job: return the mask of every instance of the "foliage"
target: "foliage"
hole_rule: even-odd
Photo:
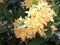
[[[4,3],[0,3],[0,45],[21,45],[20,42],[21,42],[21,40],[15,37],[15,35],[14,35],[14,31],[13,31],[13,23],[15,20],[18,19],[21,15],[24,18],[26,15],[25,11],[24,11],[25,9],[24,9],[21,7],[21,3],[23,0],[4,0]],[[58,30],[56,31],[56,34],[53,35],[53,36],[50,37],[50,35],[48,35],[49,37],[46,39],[40,36],[39,34],[36,34],[36,38],[32,38],[32,39],[27,39],[27,42],[25,41],[28,44],[30,43],[31,45],[55,45],[55,44],[52,43],[56,43],[56,45],[59,45],[60,44],[59,35],[57,35],[58,32],[60,33],[59,29],[60,30],[60,13],[59,12],[60,12],[60,6],[59,5],[60,4],[60,0],[54,0],[56,5],[55,6],[53,6],[53,8],[57,12],[57,16],[56,17],[54,17],[55,24],[57,26]],[[36,0],[35,2],[33,1],[33,4],[37,4]],[[47,32],[47,34],[51,32]],[[6,23],[3,23],[6,22]],[[32,4],[31,4],[32,5]],[[22,23],[23,24],[23,23]],[[23,44],[22,45],[23,45]]]

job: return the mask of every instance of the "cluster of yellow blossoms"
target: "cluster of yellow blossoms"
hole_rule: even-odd
[[[29,8],[31,3],[34,1],[32,0],[23,0],[25,1],[21,2],[21,5],[24,9],[24,7]],[[37,0],[39,3],[41,0]],[[42,0],[44,1],[46,2],[46,0]]]
[[[44,28],[44,25],[47,25],[47,22],[52,21],[54,22],[53,17],[55,15],[55,11],[54,13],[53,9],[51,9],[51,5],[48,5],[48,3],[43,1],[42,1],[37,4],[39,5],[34,5],[29,9],[30,10],[25,12],[28,13],[28,16],[25,17],[25,19],[22,19],[21,17],[17,20],[15,20],[14,25],[14,32],[17,37],[23,39],[21,40],[25,40],[25,38],[30,38],[30,39],[35,37],[35,36],[37,32],[40,33],[41,36],[45,36],[46,35],[45,32],[46,31],[48,30]],[[19,28],[19,26],[22,21],[24,22],[24,27],[22,29],[21,25]],[[26,25],[26,29],[25,27]]]

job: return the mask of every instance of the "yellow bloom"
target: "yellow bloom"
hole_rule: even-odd
[[[24,7],[29,8],[30,5],[33,0],[23,0],[25,1],[21,2],[21,5],[24,9]],[[36,0],[39,2],[43,1],[46,2],[48,1],[46,0]]]
[[[45,33],[46,29],[44,28],[44,24],[48,24],[46,23],[50,21],[55,21],[53,20],[53,16],[55,15],[55,12],[50,8],[51,6],[47,4],[49,3],[42,1],[41,1],[37,4],[39,5],[33,5],[29,10],[28,12],[27,10],[28,16],[25,17],[25,19],[23,19],[20,17],[16,22],[15,20],[14,27],[14,31],[17,37],[23,39],[21,40],[25,40],[25,38],[30,38],[30,39],[35,37],[35,35],[38,31],[39,32],[41,36],[47,35]],[[24,25],[28,27],[26,28],[19,28],[19,23],[22,21],[24,21]],[[31,16],[31,17],[30,18],[30,16]]]

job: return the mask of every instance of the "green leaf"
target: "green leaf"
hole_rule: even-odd
[[[0,25],[0,33],[4,33],[4,32],[8,31],[6,25]]]
[[[48,29],[53,25],[55,25],[55,23],[51,21],[50,21],[47,23],[48,24],[43,26],[47,29],[48,27]]]
[[[38,39],[32,39],[31,44],[34,45],[40,45],[40,40]]]
[[[46,37],[51,37],[52,35],[52,31],[53,30],[49,29],[44,33],[48,36]]]
[[[57,15],[59,11],[59,7],[57,5],[53,5],[52,8],[52,10],[53,8]]]
[[[47,23],[47,27],[48,26],[54,25],[54,22],[50,21]]]
[[[4,16],[1,16],[0,19],[1,22],[4,18]]]
[[[19,28],[28,28],[26,27],[28,26],[24,25],[24,21],[20,22]]]
[[[9,4],[10,3],[14,3],[18,1],[19,0],[4,0],[5,2],[5,3]]]
[[[18,17],[22,16],[23,19],[26,15],[27,15],[23,9],[24,8],[19,7],[18,10]]]
[[[42,37],[38,34],[36,34],[36,37],[31,39],[31,43],[30,41],[31,45],[45,45],[47,44],[43,44],[46,40],[46,39]]]
[[[30,7],[32,7],[32,5],[37,5],[38,3],[38,1],[37,0],[33,0],[31,4],[30,3]]]
[[[60,22],[57,22],[56,24],[55,22],[55,26],[60,27]]]
[[[60,22],[60,16],[55,16],[54,19],[55,23]]]
[[[20,26],[23,25],[24,25],[24,21],[22,21],[21,23],[20,21]]]
[[[60,24],[60,16],[56,16],[55,18],[54,16],[54,21],[56,26],[59,26]]]

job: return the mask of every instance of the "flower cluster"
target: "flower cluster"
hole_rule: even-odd
[[[29,8],[30,4],[34,1],[32,0],[23,0],[25,1],[21,2],[21,5],[24,9],[24,7]],[[37,0],[39,3],[41,0]],[[42,0],[44,1],[46,2],[46,0]]]
[[[29,11],[26,11],[27,14],[28,12],[28,16],[25,17],[25,19],[21,18],[21,17],[17,20],[15,20],[14,25],[14,32],[17,37],[23,39],[21,40],[25,40],[25,38],[30,38],[30,39],[35,37],[35,36],[37,32],[40,33],[41,36],[46,36],[45,31],[46,31],[48,30],[44,28],[44,25],[48,25],[46,24],[50,21],[54,22],[53,17],[54,15],[55,17],[55,13],[53,9],[51,9],[51,5],[48,5],[48,3],[43,1],[41,1],[37,4],[39,5],[34,5],[31,7],[30,7]],[[20,23],[21,25],[21,21],[24,25],[21,26]]]
[[[24,9],[24,7],[28,8],[30,4],[33,0],[24,0],[22,3],[21,1],[21,5]]]

